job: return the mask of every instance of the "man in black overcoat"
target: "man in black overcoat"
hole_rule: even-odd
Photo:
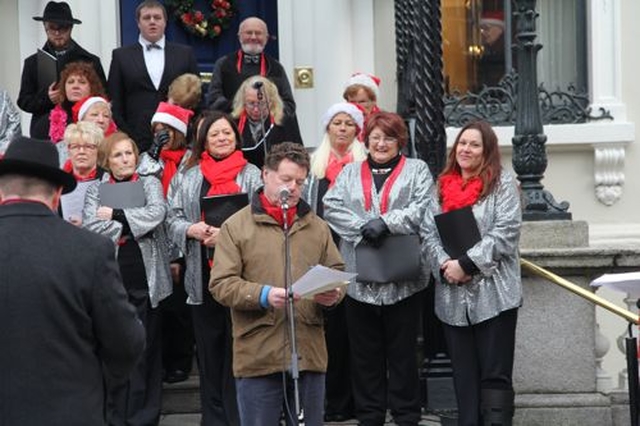
[[[77,186],[74,177],[59,168],[57,149],[50,142],[17,136],[10,144],[0,163],[0,329],[0,366],[0,425],[40,426],[106,425],[106,400],[108,387],[126,379],[143,351],[145,342],[144,329],[126,295],[115,258],[114,245],[106,238],[77,227],[63,220],[56,213],[61,194],[69,192]]]

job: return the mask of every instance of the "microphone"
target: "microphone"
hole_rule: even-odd
[[[261,81],[257,81],[253,83],[252,87],[256,90],[260,90],[263,86],[263,82]]]
[[[286,187],[282,187],[279,191],[278,193],[278,197],[281,204],[286,205],[289,198],[291,194],[290,190]]]

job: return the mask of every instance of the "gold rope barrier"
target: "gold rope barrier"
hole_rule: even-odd
[[[620,307],[597,295],[545,269],[540,267],[529,261],[521,258],[520,262],[522,266],[537,275],[545,278],[550,281],[607,310],[617,315],[634,324],[640,324],[640,317],[632,312]]]

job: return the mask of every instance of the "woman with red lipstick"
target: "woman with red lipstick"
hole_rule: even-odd
[[[488,123],[480,121],[471,123],[462,128],[449,154],[445,168],[438,180],[440,206],[435,212],[428,210],[423,225],[425,246],[430,256],[433,270],[440,269],[440,274],[434,274],[438,282],[435,289],[435,313],[444,324],[444,333],[452,363],[458,410],[458,424],[462,426],[495,425],[511,425],[514,412],[514,396],[512,377],[517,312],[522,303],[522,290],[518,249],[521,221],[520,195],[515,177],[501,166],[497,135]],[[444,250],[442,240],[434,225],[433,214],[447,212],[470,206],[481,237],[479,241],[458,258],[451,258]]]

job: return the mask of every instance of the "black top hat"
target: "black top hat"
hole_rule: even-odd
[[[42,17],[33,17],[34,20],[39,21],[51,22],[64,25],[82,24],[80,20],[73,18],[70,6],[65,2],[59,2],[49,1],[46,6]]]
[[[12,140],[8,146],[4,156],[0,161],[0,175],[11,174],[16,174],[37,177],[63,187],[63,193],[67,193],[73,191],[76,186],[76,180],[73,175],[62,170],[59,166],[59,157],[57,149],[54,144],[49,141],[34,139],[22,136],[18,136]]]

